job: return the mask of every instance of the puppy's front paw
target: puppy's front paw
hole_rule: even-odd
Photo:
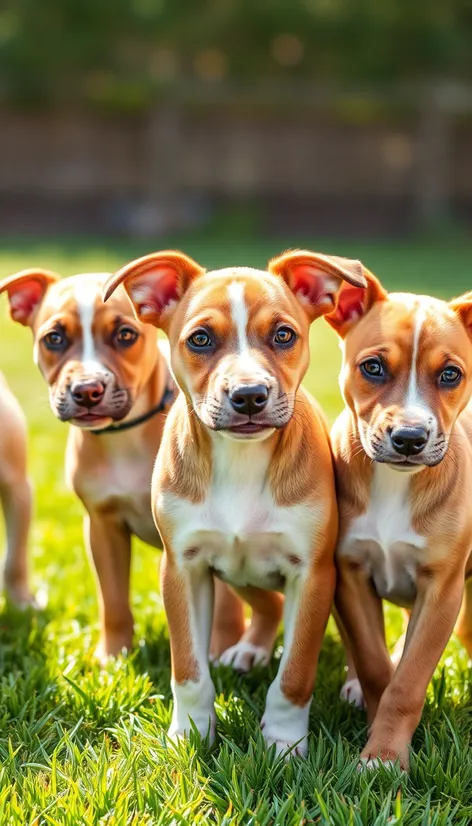
[[[397,748],[394,743],[389,746],[381,744],[377,745],[373,742],[368,741],[360,756],[358,770],[362,771],[366,770],[370,771],[378,769],[380,765],[390,769],[398,767],[403,771],[408,772],[409,768],[409,743],[399,743]]]
[[[308,748],[307,737],[309,712],[311,701],[306,705],[301,707],[292,703],[283,693],[277,680],[270,687],[267,695],[266,708],[261,723],[264,738],[268,747],[275,745],[278,754],[285,753],[287,758],[294,756],[305,756]]]
[[[188,737],[195,728],[203,739],[208,737],[210,743],[215,739],[216,723],[216,718],[214,706],[215,690],[209,674],[197,681],[188,680],[183,683],[177,683],[174,679],[171,681],[174,701],[172,720],[168,732],[169,738],[175,741]]]
[[[365,709],[365,703],[364,698],[359,679],[355,678],[346,681],[341,688],[340,693],[340,698],[359,709]]]
[[[43,610],[47,605],[47,592],[43,589],[34,595],[26,583],[15,580],[9,581],[5,574],[4,588],[7,601],[16,608],[23,610],[30,608],[34,610]]]
[[[210,743],[213,743],[216,733],[216,718],[214,714],[210,716],[203,714],[191,719],[192,723],[187,715],[186,723],[176,717],[178,716],[173,717],[172,721],[167,733],[169,739],[176,743],[183,739],[188,739],[193,729],[192,722],[202,739],[208,738]]]
[[[257,665],[266,665],[270,662],[271,652],[262,647],[256,646],[248,642],[241,641],[224,651],[217,662],[224,665],[231,666],[237,671],[243,672],[247,672]]]
[[[277,735],[275,731],[266,730],[266,727],[263,720],[261,726],[266,744],[267,748],[269,748],[275,744],[276,753],[280,755],[284,754],[287,760],[292,756],[305,757],[307,753],[308,746],[306,736],[300,741],[292,739],[282,739],[280,735]]]

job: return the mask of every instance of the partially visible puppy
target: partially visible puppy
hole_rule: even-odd
[[[340,381],[346,407],[331,430],[338,488],[340,531],[337,553],[338,578],[335,601],[352,659],[344,696],[361,701],[353,667],[357,670],[371,725],[368,741],[361,755],[370,765],[399,760],[401,766],[408,769],[410,741],[421,716],[427,688],[459,615],[458,632],[472,655],[472,510],[468,500],[472,484],[472,410],[469,403],[472,390],[472,292],[448,302],[427,296],[387,292],[373,275],[365,270],[367,289],[342,284],[336,310],[325,317],[342,339],[343,359]],[[382,606],[383,598],[411,611],[404,646],[398,644],[392,661],[386,648]]]
[[[84,524],[85,538],[96,571],[100,604],[101,630],[97,654],[102,659],[132,646],[133,620],[129,598],[131,539],[134,534],[152,546],[161,548],[161,541],[152,517],[150,491],[152,468],[160,443],[165,419],[174,397],[174,386],[167,361],[167,344],[158,345],[155,330],[136,321],[132,305],[124,289],[119,289],[106,306],[100,297],[108,274],[94,273],[81,274],[64,279],[46,270],[33,269],[19,272],[0,283],[0,292],[7,292],[12,319],[32,329],[34,344],[34,359],[48,385],[51,409],[58,419],[71,425],[66,454],[66,476],[86,509]],[[17,568],[24,566],[26,517],[26,483],[23,479],[22,493],[5,507],[13,513],[10,522],[11,543],[7,565],[8,582],[16,575],[19,590],[27,588]],[[219,592],[219,632],[213,642],[213,652],[216,657],[243,633],[244,627],[239,601],[222,586]],[[19,436],[6,438],[7,450],[16,451],[18,474],[23,473],[21,419],[13,401],[3,393],[10,411],[9,422]]]
[[[6,532],[6,554],[4,566],[4,585],[8,599],[20,608],[29,605],[36,605],[28,584],[28,538],[30,529],[32,506],[32,493],[27,471],[26,425],[24,416],[17,401],[11,392],[4,377],[0,374],[0,499],[4,516]]]

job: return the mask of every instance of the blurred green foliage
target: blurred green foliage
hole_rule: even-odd
[[[161,92],[177,84],[198,79],[215,84],[230,81],[245,82],[296,78],[311,81],[387,82],[428,77],[468,77],[472,68],[472,4],[467,0],[326,0],[145,0],[6,0],[0,11],[0,100],[22,104],[81,102],[139,108],[146,107]]]

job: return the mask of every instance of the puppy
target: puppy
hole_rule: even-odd
[[[39,269],[21,271],[0,283],[0,292],[7,292],[12,319],[32,330],[34,342],[34,359],[48,385],[51,409],[60,420],[71,424],[66,453],[66,477],[85,508],[84,535],[97,577],[101,629],[96,654],[102,660],[132,646],[133,620],[129,598],[131,539],[134,534],[152,546],[162,548],[162,543],[152,517],[150,491],[153,462],[160,444],[165,417],[173,401],[175,388],[168,364],[168,345],[164,342],[157,343],[155,331],[137,322],[131,303],[124,289],[119,289],[106,306],[101,297],[103,286],[110,274],[90,273],[62,279],[56,274]],[[239,639],[244,631],[244,619],[239,599],[221,583],[217,588],[216,628],[212,640],[212,653],[215,658]]]
[[[338,577],[335,602],[360,682],[371,726],[369,739],[360,757],[372,764],[399,760],[401,767],[408,769],[410,740],[420,719],[428,685],[457,620],[464,591],[464,581],[472,571],[472,511],[467,500],[469,486],[472,482],[472,409],[467,407],[472,389],[472,292],[448,303],[431,297],[406,294],[388,294],[373,275],[365,270],[367,289],[342,284],[336,309],[325,318],[342,339],[343,359],[340,381],[346,407],[334,425],[332,435],[338,490],[340,533],[337,555]],[[411,611],[403,652],[396,650],[397,670],[389,657],[385,641],[382,607],[384,598]],[[472,579],[466,581],[465,597],[459,628],[461,638],[472,656]]]
[[[37,606],[28,585],[28,555],[27,546],[31,520],[32,504],[32,493],[27,471],[26,422],[19,404],[11,392],[4,377],[0,374],[0,498],[6,527],[6,554],[4,566],[4,585],[8,599],[14,604],[20,607],[28,605]]]
[[[300,386],[309,361],[308,333],[311,321],[334,308],[336,294],[344,281],[361,288],[366,283],[359,263],[300,251],[287,253],[270,262],[267,272],[238,266],[207,273],[196,263],[179,252],[169,251],[149,255],[127,265],[106,284],[106,300],[123,283],[140,319],[163,329],[170,339],[172,369],[181,390],[166,423],[153,477],[152,504],[165,549],[162,567],[162,591],[170,629],[174,707],[169,735],[176,738],[189,732],[191,719],[202,736],[215,731],[214,688],[207,663],[213,607],[213,573],[230,584],[258,613],[271,598],[271,590],[285,589],[284,652],[276,679],[269,689],[262,726],[267,744],[275,744],[277,752],[292,748],[305,754],[309,712],[319,653],[335,586],[334,551],[337,534],[337,512],[332,463],[327,428],[318,406]],[[238,647],[230,653],[233,659],[238,656]]]

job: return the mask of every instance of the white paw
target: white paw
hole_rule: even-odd
[[[48,600],[47,591],[43,589],[34,594],[30,592],[26,586],[10,586],[5,586],[7,602],[9,602],[18,609],[23,610],[30,608],[38,611],[46,608]]]
[[[361,758],[357,768],[358,772],[369,771],[374,771],[378,769],[381,765],[388,769],[394,769],[396,765],[394,761],[390,760],[382,760],[379,758]]]
[[[214,741],[216,728],[216,717],[214,707],[215,689],[208,675],[199,681],[188,681],[182,684],[178,684],[172,679],[172,687],[174,703],[172,720],[167,734],[172,740],[177,741],[182,738],[187,738],[195,728],[203,738],[209,737],[210,743]]]
[[[344,683],[340,691],[340,698],[359,709],[365,709],[365,703],[361,686],[358,678],[353,678],[355,679],[348,680]]]
[[[285,740],[268,736],[267,736],[264,730],[264,738],[268,749],[275,744],[277,754],[280,755],[284,754],[287,760],[288,759],[293,756],[306,757],[308,746],[306,738],[304,738],[299,742],[291,740]]]
[[[287,759],[294,755],[301,756],[306,756],[308,745],[307,740],[309,712],[311,701],[303,707],[298,706],[289,701],[283,694],[277,681],[274,681],[269,688],[266,703],[266,708],[261,723],[261,728],[268,748],[275,744],[277,754],[286,753]]]
[[[240,642],[224,651],[217,662],[224,665],[231,666],[237,671],[246,672],[258,664],[266,665],[270,662],[271,653],[262,647],[255,646],[248,642],[240,641]]]
[[[196,728],[202,739],[208,737],[210,743],[213,743],[216,733],[216,716],[201,715],[196,719],[192,718],[192,724],[188,715],[186,724],[179,720],[173,718],[167,733],[169,738],[176,743],[182,739],[188,739],[192,731]]]

